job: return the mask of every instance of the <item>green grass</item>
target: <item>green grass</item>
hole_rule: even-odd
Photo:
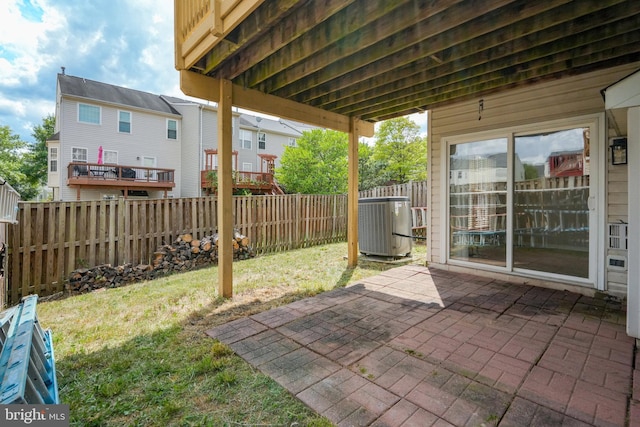
[[[278,425],[331,426],[330,422],[314,413],[271,379],[263,375],[233,353],[227,346],[208,337],[204,332],[217,325],[329,290],[378,273],[394,266],[362,262],[354,269],[347,268],[345,243],[341,243],[274,254],[234,263],[234,299],[220,299],[217,294],[217,267],[212,267],[156,280],[37,304],[41,325],[52,329],[61,402],[70,404],[71,426],[167,426]],[[424,264],[424,246],[419,244],[414,250],[416,262]]]

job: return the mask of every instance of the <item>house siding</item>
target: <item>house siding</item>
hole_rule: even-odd
[[[56,89],[56,115],[55,132],[59,134],[59,174],[48,174],[49,186],[53,188],[55,200],[72,201],[78,199],[78,188],[67,186],[67,173],[73,147],[86,148],[88,163],[97,163],[99,147],[117,153],[117,161],[120,166],[143,166],[145,158],[155,158],[155,167],[175,170],[174,178],[175,188],[167,193],[167,197],[197,197],[203,194],[200,181],[201,172],[205,167],[204,149],[217,149],[218,130],[217,113],[215,106],[168,96],[162,96],[59,74]],[[261,120],[234,110],[233,116],[232,148],[238,152],[237,167],[242,170],[244,163],[250,163],[254,172],[260,170],[261,160],[257,155],[263,153],[281,156],[290,137],[299,137],[302,131],[316,128],[303,124],[269,119]],[[79,199],[84,200],[98,200],[104,197],[122,197],[122,189],[118,187],[93,189],[89,186],[81,186]],[[78,103],[100,107],[100,124],[79,123],[78,118]],[[118,115],[121,110],[131,113],[131,134],[118,132]],[[252,150],[240,148],[239,128],[247,130],[252,134]],[[176,141],[167,138],[167,119],[177,120],[178,125]],[[267,134],[267,150],[257,150],[257,132],[258,128]],[[166,196],[163,190],[147,190],[149,198],[160,198]],[[90,88],[93,95],[91,99],[84,95]]]
[[[483,97],[483,111],[479,109],[479,98],[449,106],[430,110],[430,150],[429,155],[430,173],[429,224],[430,236],[428,252],[428,261],[434,264],[444,264],[447,260],[442,258],[443,241],[441,237],[443,233],[442,226],[447,223],[441,216],[442,203],[446,203],[446,194],[442,184],[446,181],[446,164],[443,165],[442,140],[447,137],[569,118],[604,112],[604,101],[600,92],[604,88],[628,74],[640,66],[635,64],[543,83]],[[627,220],[626,183],[626,172],[621,168],[608,166],[605,179],[606,197],[608,203],[606,209],[607,221]],[[623,295],[626,291],[626,273],[607,271],[605,279],[609,293]]]
[[[142,156],[154,157],[158,168],[180,169],[182,128],[179,116],[170,116],[132,109],[126,109],[132,112],[132,134],[118,133],[118,113],[123,107],[110,105],[94,101],[65,97],[60,102],[60,127],[61,131],[60,138],[61,152],[59,152],[61,172],[61,200],[76,200],[76,189],[66,186],[66,166],[71,160],[72,147],[87,148],[87,161],[96,163],[98,156],[98,149],[101,145],[106,150],[118,151],[118,165],[142,165]],[[101,125],[96,125],[77,122],[78,103],[84,103],[101,107]],[[81,200],[101,199],[104,194],[121,196],[120,190],[95,190],[82,188],[81,193]],[[169,140],[166,136],[166,122],[168,118],[178,120],[178,140]],[[175,178],[176,188],[169,194],[175,197],[180,197],[180,175],[176,174]],[[162,197],[162,192],[151,192],[150,197]]]
[[[182,116],[181,127],[182,131],[181,142],[181,156],[180,167],[175,169],[180,172],[180,193],[181,197],[196,197],[200,196],[199,174],[200,166],[200,160],[199,156],[200,150],[200,106],[197,104],[171,104]]]

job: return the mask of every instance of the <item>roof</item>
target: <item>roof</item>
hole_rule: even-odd
[[[371,122],[397,117],[544,81],[640,61],[640,2],[636,0],[579,1],[553,0],[540,1],[520,0],[400,0],[391,2],[382,0],[245,0],[222,3],[222,12],[209,10],[209,2],[201,2],[207,10],[191,10],[179,0],[174,0],[176,5],[176,68],[223,80],[229,80],[239,88],[251,90],[349,117],[355,117]],[[287,117],[276,111],[270,111],[275,115]]]
[[[58,74],[58,84],[62,95],[72,96],[114,104],[133,107],[173,115],[181,115],[173,107],[163,100],[161,96],[136,90],[64,74]]]
[[[299,137],[304,132],[318,128],[316,127],[305,124],[283,119],[276,120],[245,114],[240,115],[240,127],[250,128],[254,130],[258,130],[275,133],[279,133]]]

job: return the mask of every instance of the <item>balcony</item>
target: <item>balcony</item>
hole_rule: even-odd
[[[260,172],[254,172],[238,171],[238,151],[232,151],[234,169],[232,173],[233,185],[233,190],[237,193],[244,190],[256,195],[265,194],[285,194],[278,185],[274,178],[275,160],[277,156],[269,154],[258,154],[261,160],[260,165]],[[201,188],[208,194],[217,194],[218,180],[217,160],[218,153],[217,149],[205,149],[205,169],[201,171]]]
[[[233,171],[232,175],[234,191],[239,190],[247,190],[253,194],[282,194],[276,184],[272,173],[264,172],[255,172]],[[218,170],[201,170],[201,188],[210,194],[217,194]]]
[[[174,169],[153,168],[137,166],[113,165],[93,163],[83,163],[73,162],[68,164],[67,181],[68,186],[77,188],[77,197],[80,201],[80,188],[106,188],[123,190],[125,199],[129,190],[152,191],[164,191],[164,196],[167,197],[167,192],[175,187],[174,177],[175,173]]]

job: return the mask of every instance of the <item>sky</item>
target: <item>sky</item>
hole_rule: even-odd
[[[8,125],[23,141],[34,142],[32,127],[42,124],[43,117],[55,114],[56,77],[64,66],[66,74],[156,94],[187,98],[180,90],[178,73],[174,67],[173,16],[173,0],[2,0],[0,7],[0,126]],[[410,117],[426,133],[427,114],[417,114]]]

